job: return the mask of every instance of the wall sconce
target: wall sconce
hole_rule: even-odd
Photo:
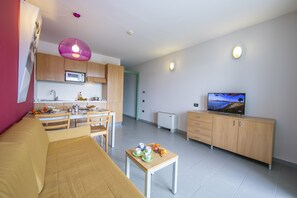
[[[175,63],[172,61],[169,66],[169,70],[172,71],[173,71],[175,67]]]
[[[239,59],[242,55],[242,47],[240,46],[235,46],[232,51],[232,55],[234,59]]]

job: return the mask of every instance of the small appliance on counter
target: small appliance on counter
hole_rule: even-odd
[[[93,101],[100,101],[102,99],[99,97],[91,97],[90,100]]]

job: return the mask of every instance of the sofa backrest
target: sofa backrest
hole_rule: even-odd
[[[31,160],[28,160],[29,156],[25,145],[17,143],[0,143],[0,197],[28,197],[33,198],[38,197],[38,192],[35,174],[33,168]]]
[[[19,122],[15,124],[7,130],[2,134],[0,136],[0,144],[4,142],[10,142],[22,144],[26,147],[29,155],[29,160],[31,160],[36,179],[37,184],[38,188],[38,194],[42,190],[44,182],[45,174],[45,170],[49,140],[47,135],[43,128],[42,124],[38,119],[32,118],[24,118]]]

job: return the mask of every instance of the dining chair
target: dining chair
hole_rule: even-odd
[[[108,133],[110,118],[110,111],[90,111],[88,112],[87,113],[87,123],[90,127],[91,135],[91,137],[101,136],[101,145],[103,148],[103,135],[105,138],[105,150],[107,154],[108,152]]]
[[[53,113],[51,114],[36,114],[35,117],[37,117],[42,123],[45,130],[47,131],[61,129],[69,129],[70,125],[70,113]]]

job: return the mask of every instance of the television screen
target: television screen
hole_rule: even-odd
[[[245,111],[245,93],[209,93],[208,96],[208,110],[211,111],[216,111],[226,113],[242,114],[243,115]]]

